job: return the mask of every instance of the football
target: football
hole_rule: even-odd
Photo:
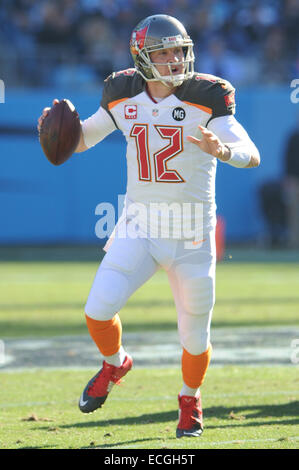
[[[68,99],[64,99],[53,105],[48,114],[44,119],[40,129],[39,136],[40,143],[44,153],[48,160],[53,164],[57,166],[63,164],[74,152],[79,143],[81,131],[81,125],[79,116],[73,104]]]

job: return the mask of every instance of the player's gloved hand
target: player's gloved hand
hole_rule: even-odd
[[[45,118],[48,114],[51,108],[50,107],[46,107],[45,109],[44,107],[42,114],[38,119],[38,123],[37,128],[40,133],[40,129]],[[59,101],[58,99],[54,99],[52,104],[53,106],[58,103],[59,103]]]
[[[202,139],[198,139],[192,136],[187,136],[187,140],[192,143],[198,146],[202,151],[211,155],[223,161],[229,160],[230,156],[230,151],[220,140],[214,133],[210,131],[206,128],[200,125],[198,126],[202,133]]]

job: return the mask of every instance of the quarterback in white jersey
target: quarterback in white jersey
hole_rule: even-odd
[[[166,269],[177,311],[178,329],[182,350],[182,386],[178,396],[180,417],[176,432],[177,437],[196,437],[202,435],[203,423],[200,390],[211,358],[210,325],[215,298],[215,274],[216,258],[215,235],[216,220],[215,183],[217,160],[242,169],[259,166],[259,152],[244,129],[235,118],[235,91],[231,84],[222,78],[194,72],[193,44],[184,27],[178,20],[167,15],[154,15],[140,22],[132,33],[130,47],[135,67],[113,73],[105,80],[101,104],[95,114],[82,122],[82,135],[76,152],[82,152],[95,145],[116,129],[121,130],[127,141],[127,191],[124,211],[106,247],[106,254],[98,270],[85,307],[86,320],[90,334],[104,357],[102,368],[87,384],[80,398],[79,407],[82,412],[90,412],[102,406],[112,387],[132,368],[133,360],[122,345],[122,328],[118,313],[132,294],[160,268]]]

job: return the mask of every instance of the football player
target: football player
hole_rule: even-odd
[[[131,35],[130,48],[135,67],[112,74],[105,80],[100,108],[92,116],[82,122],[81,138],[76,152],[82,152],[97,144],[116,129],[120,129],[127,140],[127,190],[124,210],[105,248],[106,254],[96,274],[85,308],[87,326],[91,336],[104,358],[101,369],[87,384],[79,400],[79,407],[82,412],[89,413],[102,406],[111,390],[132,367],[133,361],[122,343],[122,327],[119,312],[132,294],[162,267],[167,273],[176,306],[179,337],[182,349],[182,385],[178,395],[180,416],[176,432],[177,437],[198,437],[203,431],[203,422],[200,392],[211,358],[210,325],[215,298],[215,272],[216,260],[215,229],[216,223],[215,180],[217,161],[239,168],[257,167],[260,161],[259,152],[247,133],[234,116],[235,110],[234,88],[228,81],[215,76],[194,72],[193,43],[180,21],[168,15],[153,15],[140,22]],[[40,126],[49,108],[45,109],[39,121]]]

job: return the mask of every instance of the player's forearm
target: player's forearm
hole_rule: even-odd
[[[221,157],[218,157],[221,161],[236,167],[239,168],[251,168],[258,167],[260,163],[260,155],[258,150],[253,143],[250,144],[246,143],[242,144],[241,142],[238,144],[235,143],[233,146],[228,145],[224,145],[223,153]]]
[[[238,168],[251,168],[259,166],[260,162],[260,155],[257,148],[241,124],[232,116],[224,116],[212,120],[209,127],[217,136],[224,145],[223,150],[223,155],[218,156],[219,159],[224,162]]]
[[[82,128],[82,121],[81,124],[81,133],[79,142],[77,147],[75,151],[75,153],[80,153],[85,151],[89,149],[88,148],[85,143]]]
[[[101,141],[116,129],[115,125],[109,114],[100,106],[98,110],[91,116],[81,122],[81,135],[79,144],[75,152],[82,152],[94,146]]]

